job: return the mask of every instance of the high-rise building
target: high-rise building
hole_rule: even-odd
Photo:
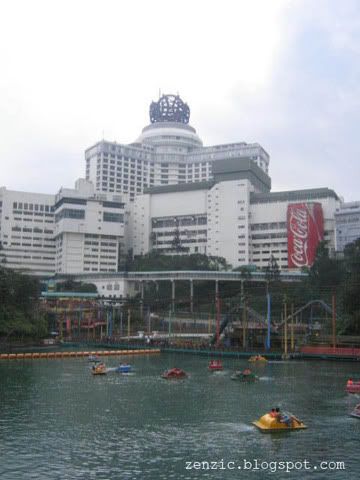
[[[55,271],[55,250],[54,229],[55,225],[54,208],[54,195],[15,191],[0,187],[0,240],[1,244],[0,257],[6,267],[41,276],[51,276]]]
[[[79,179],[75,185],[75,189],[61,189],[56,196],[54,208],[55,218],[55,232],[56,258],[55,273],[103,272],[116,272],[119,268],[120,257],[126,255],[125,248],[125,226],[128,214],[126,207],[128,200],[126,196],[117,194],[100,194],[95,192],[93,184],[83,179]]]
[[[345,202],[340,205],[335,214],[336,230],[336,252],[342,252],[347,244],[351,243],[360,238],[360,202]]]
[[[85,154],[86,162],[86,178],[94,183],[96,191],[103,192],[124,193],[129,194],[131,201],[137,195],[143,193],[144,189],[154,186],[195,183],[209,180],[213,178],[213,162],[222,160],[247,158],[252,160],[267,174],[269,167],[269,154],[257,143],[249,144],[241,142],[204,147],[194,128],[188,124],[190,113],[189,107],[178,96],[170,95],[163,95],[158,102],[153,102],[150,107],[150,124],[143,129],[141,134],[134,143],[127,145],[102,140],[86,150]]]
[[[75,189],[61,188],[56,195],[13,191],[8,190],[4,187],[0,188],[0,263],[9,268],[43,277],[48,277],[58,273],[101,272],[117,272],[128,250],[126,227],[129,219],[128,200],[126,195],[99,193],[95,192],[92,183],[80,178],[75,185]]]
[[[213,163],[214,177],[212,181],[182,185],[162,186],[149,189],[135,198],[133,213],[133,246],[135,255],[141,255],[153,250],[166,254],[177,255],[195,253],[224,257],[228,263],[234,267],[253,265],[261,269],[267,267],[271,258],[275,258],[280,269],[296,268],[300,269],[312,264],[316,247],[320,240],[326,240],[331,250],[335,250],[335,225],[334,214],[340,203],[335,191],[325,188],[277,192],[270,192],[270,179],[250,158],[249,159],[224,160]]]
[[[259,144],[247,144],[243,142],[204,147],[194,128],[189,125],[190,109],[178,96],[164,95],[150,106],[150,123],[133,144],[125,145],[103,141],[86,150],[86,179],[77,180],[74,189],[62,189],[55,195],[11,191],[0,187],[0,260],[12,268],[43,276],[50,276],[56,273],[72,274],[113,273],[123,268],[125,256],[130,248],[136,256],[154,250],[167,254],[201,253],[223,257],[234,267],[254,265],[261,269],[267,266],[271,258],[275,258],[281,269],[301,268],[312,264],[318,242],[324,238],[332,251],[344,249],[344,245],[360,236],[360,203],[342,204],[334,191],[324,188],[278,192],[271,192],[271,180],[269,176],[269,156]]]

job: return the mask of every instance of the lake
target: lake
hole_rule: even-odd
[[[233,370],[249,366],[246,360],[224,359],[224,372],[207,372],[208,358],[189,354],[154,354],[145,356],[122,357],[133,364],[134,374],[122,375],[112,372],[105,376],[92,376],[87,359],[77,358],[0,361],[1,414],[0,419],[0,480],[35,479],[89,480],[94,479],[252,479],[271,478],[359,479],[360,420],[352,418],[348,415],[360,398],[345,393],[344,387],[348,377],[360,377],[359,363],[308,361],[271,362],[251,368],[261,377],[257,383],[246,384],[230,380]],[[308,430],[282,434],[262,434],[250,423],[275,406],[293,413],[308,425]],[[190,374],[188,379],[168,382],[159,376],[166,369],[175,366],[182,368]],[[109,367],[116,367],[120,357],[107,357],[106,362]]]

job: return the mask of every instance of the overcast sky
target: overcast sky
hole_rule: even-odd
[[[32,1],[4,0],[0,4],[0,184],[10,189],[48,193],[55,193],[61,186],[72,187],[77,178],[85,175],[84,150],[102,138],[124,144],[134,141],[144,126],[149,123],[148,111],[151,100],[158,100],[158,93],[179,93],[191,110],[190,122],[206,145],[241,141],[260,143],[270,155],[270,174],[274,190],[331,187],[347,201],[360,200],[359,182],[360,138],[360,0],[354,0],[205,0],[110,0]]]

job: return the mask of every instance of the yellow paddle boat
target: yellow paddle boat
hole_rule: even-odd
[[[93,366],[91,370],[92,374],[95,375],[106,375],[107,373],[107,369],[105,364],[103,363],[99,363],[101,364],[93,365]]]
[[[248,361],[251,363],[260,362],[262,362],[266,363],[267,361],[268,360],[264,357],[260,355],[255,355],[257,356],[251,356]]]
[[[271,413],[268,413],[262,416],[259,420],[252,422],[260,431],[264,433],[287,432],[295,430],[306,429],[307,427],[303,422],[293,415],[289,413],[285,412],[276,412],[272,411]]]

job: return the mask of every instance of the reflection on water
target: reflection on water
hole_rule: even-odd
[[[225,371],[208,373],[206,358],[187,355],[158,355],[132,358],[135,374],[123,376],[111,371],[107,376],[92,377],[87,361],[79,358],[1,362],[0,473],[1,480],[34,479],[177,479],[243,479],[266,478],[270,472],[237,470],[186,470],[184,462],[225,461],[241,466],[244,460],[277,461],[307,460],[312,464],[330,460],[345,461],[346,471],[312,472],[310,478],[357,479],[360,465],[359,457],[360,421],[347,416],[359,399],[345,394],[344,387],[347,378],[360,376],[357,365],[352,363],[298,362],[277,362],[253,368],[262,381],[250,384],[231,381],[230,376],[234,370],[246,368],[246,361],[224,360]],[[280,435],[262,435],[250,423],[275,405],[291,411],[309,426],[308,430]],[[185,381],[167,381],[160,378],[160,373],[172,366],[180,367],[191,374]],[[306,472],[286,473],[279,470],[274,478],[308,478]],[[120,359],[110,356],[107,360],[108,367],[115,367]]]

